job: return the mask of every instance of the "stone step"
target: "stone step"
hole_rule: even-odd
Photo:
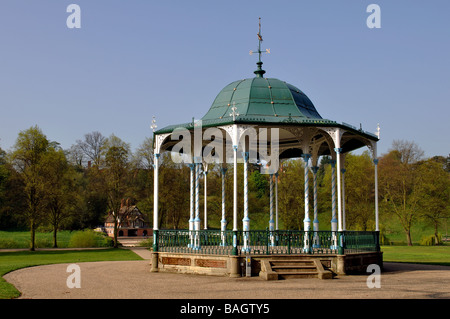
[[[270,261],[272,267],[277,266],[295,266],[299,267],[308,266],[314,266],[314,262],[310,260],[281,260],[277,261],[275,260]]]
[[[272,270],[277,271],[286,271],[305,270],[311,270],[311,269],[315,271],[316,270],[316,266],[314,265],[304,265],[300,266],[296,265],[278,265],[276,266],[272,266]]]
[[[287,279],[294,278],[309,278],[332,279],[332,273],[328,270],[324,270],[320,260],[302,259],[274,259],[270,260],[263,260],[260,275],[263,278],[267,280]]]
[[[307,271],[309,272],[304,271],[300,271],[286,272],[287,271],[279,272],[277,270],[276,274],[277,272],[278,277],[283,279],[300,278],[318,278],[318,272],[316,271]]]

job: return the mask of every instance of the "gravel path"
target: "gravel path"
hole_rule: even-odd
[[[118,298],[129,299],[211,299],[242,299],[246,298],[259,299],[308,299],[335,298],[373,299],[450,298],[450,267],[394,263],[384,263],[385,269],[381,276],[381,288],[368,288],[366,282],[369,275],[351,276],[339,276],[331,280],[307,279],[295,279],[275,281],[263,281],[259,277],[243,278],[234,278],[165,273],[150,273],[150,254],[146,249],[130,248],[146,259],[141,261],[124,261],[79,263],[81,274],[81,288],[68,288],[66,282],[69,275],[67,268],[68,264],[58,264],[32,267],[14,271],[4,276],[5,280],[13,284],[22,294],[21,298],[44,299],[114,299]]]

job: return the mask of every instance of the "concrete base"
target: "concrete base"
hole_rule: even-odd
[[[260,277],[266,280],[274,280],[278,279],[278,275],[270,267],[269,261],[295,260],[312,260],[316,266],[318,273],[316,277],[323,279],[328,279],[333,277],[333,275],[343,275],[352,274],[365,273],[369,264],[378,264],[382,269],[383,263],[382,256],[382,252],[369,252],[367,253],[356,253],[341,255],[304,255],[264,255],[252,256],[251,261],[251,275]],[[152,272],[170,272],[220,276],[239,277],[246,275],[245,262],[245,256],[202,255],[181,253],[154,252],[152,255]]]

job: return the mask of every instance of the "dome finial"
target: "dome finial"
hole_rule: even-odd
[[[258,76],[256,77],[263,77],[263,75],[265,72],[262,68],[263,61],[262,63],[261,58],[261,54],[264,53],[270,53],[270,49],[266,49],[265,51],[261,51],[261,43],[263,40],[261,34],[261,17],[259,17],[259,32],[257,33],[258,41],[258,50],[255,52],[251,50],[250,53],[251,56],[254,53],[258,53],[259,57],[259,59],[257,63],[257,70],[253,72]]]

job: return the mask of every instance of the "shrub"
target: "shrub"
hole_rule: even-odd
[[[379,239],[380,241],[380,245],[392,245],[392,243],[389,239],[384,233],[380,233],[380,237]]]
[[[422,238],[420,242],[420,245],[425,246],[431,246],[438,245],[442,244],[442,238],[441,234],[438,234],[438,241],[436,244],[436,240],[434,235],[435,234],[423,237]]]
[[[35,238],[35,247],[38,248],[49,248],[53,247],[53,241],[47,238]]]
[[[68,246],[74,248],[79,248],[96,247],[97,241],[97,235],[92,230],[86,229],[87,230],[79,231],[75,232],[71,237]]]
[[[114,243],[113,238],[110,237],[105,234],[96,232],[98,233],[96,233],[98,241],[98,246],[101,247],[113,247],[114,245]]]
[[[20,247],[20,244],[16,241],[14,239],[0,238],[0,249],[7,249],[16,248]]]

